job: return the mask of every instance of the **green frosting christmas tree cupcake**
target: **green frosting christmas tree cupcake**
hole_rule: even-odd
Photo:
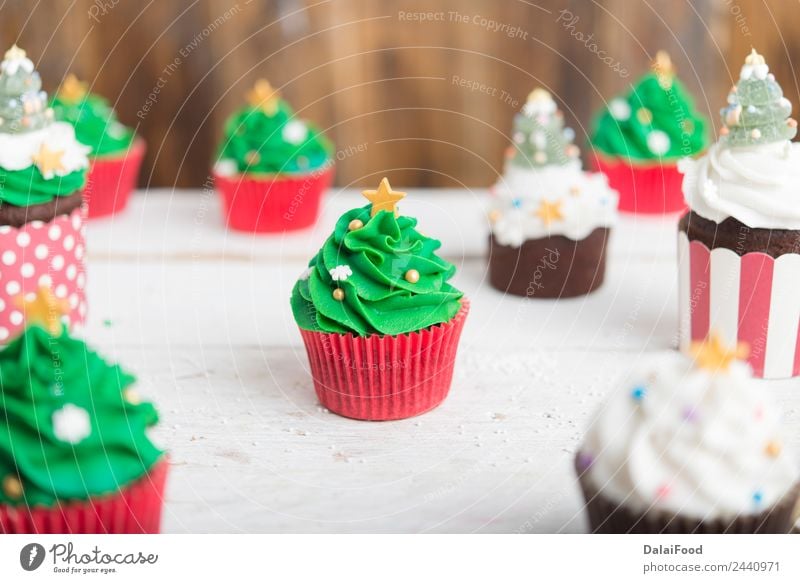
[[[108,364],[81,341],[69,336],[60,319],[66,302],[57,299],[43,286],[33,300],[18,299],[17,306],[25,316],[28,327],[0,352],[0,408],[8,430],[0,432],[0,531],[8,533],[158,532],[162,494],[167,468],[163,453],[147,437],[146,430],[157,422],[158,416],[152,404],[141,400],[133,385],[136,379],[117,365]]]
[[[69,74],[50,103],[57,119],[71,123],[75,128],[76,135],[79,141],[91,147],[91,156],[101,156],[118,154],[127,150],[134,142],[135,132],[118,121],[116,113],[105,98],[87,91],[86,84],[78,80],[75,75]]]
[[[596,167],[607,174],[611,187],[620,192],[620,210],[647,213],[675,212],[684,209],[680,188],[682,178],[677,169],[677,162],[680,158],[697,156],[708,147],[708,122],[696,109],[692,98],[676,76],[669,55],[659,50],[652,70],[644,75],[627,95],[614,98],[598,115],[590,141]]]
[[[399,215],[396,205],[406,194],[392,190],[387,180],[383,179],[378,189],[363,192],[371,204],[347,212],[337,221],[334,231],[293,287],[291,307],[307,348],[317,395],[324,406],[344,416],[372,420],[398,419],[419,414],[437,406],[446,396],[449,389],[458,342],[468,308],[462,293],[448,282],[455,272],[454,266],[435,254],[441,243],[416,231],[417,219]]]
[[[330,182],[333,162],[333,147],[329,140],[312,124],[298,118],[290,106],[268,82],[262,78],[247,95],[247,105],[235,112],[225,123],[223,140],[220,146],[214,170],[216,182],[224,203],[228,226],[240,230],[255,232],[281,231],[302,228],[313,224],[318,214],[320,196]]]
[[[136,136],[135,131],[118,121],[116,112],[105,98],[89,92],[86,83],[69,74],[50,103],[57,119],[73,125],[79,141],[91,148],[90,158],[91,162],[85,193],[89,218],[111,215],[120,211],[127,205],[130,195],[135,188],[145,151],[144,139]]]

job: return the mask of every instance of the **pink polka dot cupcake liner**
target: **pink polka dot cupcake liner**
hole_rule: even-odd
[[[83,325],[87,310],[85,290],[86,274],[84,262],[85,248],[85,208],[78,208],[68,215],[61,215],[48,222],[32,221],[19,228],[8,226],[0,226],[0,344],[21,333],[24,326],[23,312],[18,308],[19,298],[34,294],[42,286],[49,287],[57,298],[68,300],[69,311],[65,318],[70,329]]]

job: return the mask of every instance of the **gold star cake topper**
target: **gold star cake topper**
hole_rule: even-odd
[[[553,202],[546,200],[542,200],[538,208],[534,213],[537,216],[541,219],[545,226],[549,226],[553,222],[559,220],[563,220],[564,218],[561,207],[562,201],[557,201]]]
[[[62,150],[51,150],[46,143],[42,143],[38,152],[32,156],[32,160],[36,165],[45,179],[51,178],[56,171],[64,171],[65,167],[62,160],[65,152]]]
[[[671,87],[675,72],[673,64],[669,55],[665,50],[658,50],[653,64],[653,68],[658,79],[659,85],[664,89],[668,89]]]
[[[366,190],[361,194],[372,203],[371,216],[373,217],[379,212],[383,210],[393,212],[396,216],[398,213],[396,206],[398,202],[406,196],[406,192],[393,191],[387,178],[384,177],[381,181],[377,190]]]
[[[57,93],[58,97],[62,100],[69,103],[76,103],[83,99],[87,92],[87,86],[85,82],[81,82],[74,74],[70,73],[63,82]]]
[[[691,344],[691,352],[698,367],[714,372],[723,372],[727,371],[734,360],[745,359],[749,354],[749,346],[745,343],[738,342],[734,348],[729,348],[725,346],[719,334],[713,331],[704,341],[696,341]]]
[[[248,102],[252,107],[261,109],[267,115],[271,117],[277,112],[279,101],[279,92],[271,86],[271,84],[265,79],[258,79],[251,90],[247,92],[246,97]]]
[[[757,52],[755,48],[751,48],[751,53],[746,57],[745,62],[746,64],[754,66],[759,65],[765,65],[765,59],[762,55]]]
[[[36,324],[40,326],[53,336],[59,336],[62,330],[61,317],[69,312],[69,303],[63,299],[56,298],[48,286],[41,286],[36,294],[35,298],[31,300],[26,299],[24,295],[18,296],[15,301],[18,308],[22,310],[27,326]]]

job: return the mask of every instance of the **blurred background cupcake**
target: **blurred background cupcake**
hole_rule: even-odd
[[[692,342],[703,338],[710,329],[718,329],[728,343],[743,341],[751,346],[749,361],[756,375],[765,378],[784,378],[800,375],[800,351],[798,341],[800,313],[797,291],[800,287],[800,208],[798,190],[800,183],[800,145],[790,142],[797,132],[797,122],[790,117],[792,107],[762,56],[753,50],[742,67],[738,83],[731,91],[721,114],[723,125],[718,142],[699,161],[687,160],[680,166],[685,173],[683,189],[690,210],[681,220],[679,226],[679,303],[681,348],[687,351]]]
[[[489,255],[489,280],[493,287],[505,292],[528,297],[551,298],[579,296],[591,292],[603,283],[606,253],[610,228],[616,219],[617,193],[610,188],[604,175],[583,172],[572,129],[564,127],[563,115],[549,93],[541,88],[530,93],[522,112],[515,117],[512,137],[514,145],[509,148],[504,175],[493,188],[489,214],[491,229]]]
[[[69,308],[63,316],[70,325],[83,324],[86,314],[84,253],[84,210],[82,206],[82,190],[85,185],[89,148],[77,142],[73,128],[69,123],[53,121],[53,111],[47,107],[47,95],[41,88],[41,78],[24,51],[15,45],[7,51],[0,66],[0,198],[0,344],[17,334],[23,326],[23,314],[14,306],[17,295],[33,293],[42,285],[51,287],[59,299],[66,300]]]
[[[384,177],[377,190],[363,192],[371,204],[348,211],[338,219],[333,232],[295,284],[291,298],[291,308],[308,353],[315,389],[321,404],[337,414],[362,420],[386,420],[406,418],[423,413],[439,405],[449,393],[459,340],[469,307],[463,293],[448,283],[455,272],[455,266],[437,256],[439,241],[426,237],[416,230],[417,220],[399,213],[396,205],[406,194],[394,191]]]
[[[318,217],[322,195],[331,183],[333,172],[333,145],[313,124],[297,118],[290,106],[268,82],[262,79],[247,94],[247,106],[237,111],[227,120],[214,171],[215,183],[222,197],[227,225],[236,230],[255,232],[271,232],[300,229],[311,226]]]
[[[51,102],[56,119],[73,124],[78,141],[90,147],[90,168],[84,193],[84,198],[88,206],[88,217],[93,218],[111,215],[124,209],[132,192],[136,187],[139,171],[145,151],[145,143],[133,130],[120,123],[114,110],[106,99],[88,91],[86,83],[80,81],[72,74],[68,74]]]
[[[676,165],[679,159],[698,155],[707,148],[708,140],[707,120],[695,109],[693,100],[676,76],[670,59],[666,52],[659,50],[651,70],[642,77],[628,94],[613,98],[597,117],[590,141],[592,159],[596,168],[606,174],[612,187],[620,193],[619,207],[621,211],[641,213],[663,213],[678,212],[685,208],[681,188],[682,178]]]
[[[68,309],[67,302],[56,298],[47,287],[41,287],[33,299],[17,298],[17,304],[25,316],[27,327],[0,352],[1,414],[8,429],[0,433],[0,532],[13,534],[154,533],[159,530],[164,487],[168,468],[164,453],[148,439],[145,431],[157,422],[158,416],[152,404],[144,402],[133,387],[135,378],[116,365],[108,364],[81,341],[71,337],[58,317]]]
[[[598,412],[588,430],[575,462],[592,532],[609,533],[788,533],[792,527],[794,507],[800,496],[800,470],[782,435],[782,416],[770,401],[768,393],[751,376],[750,366],[736,359],[746,356],[746,345],[728,349],[716,335],[693,345],[693,358],[674,352],[638,367]]]

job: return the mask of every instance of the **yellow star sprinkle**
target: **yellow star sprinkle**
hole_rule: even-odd
[[[26,52],[15,44],[11,48],[6,51],[5,56],[5,60],[20,60],[26,58]]]
[[[559,220],[563,220],[563,216],[561,206],[563,201],[557,201],[553,202],[545,200],[542,200],[538,208],[534,214],[539,217],[546,226],[548,226],[553,222]]]
[[[70,73],[63,82],[57,93],[58,97],[63,101],[70,103],[76,103],[82,100],[87,92],[87,84],[78,80],[78,79],[74,74]]]
[[[388,179],[384,177],[381,181],[377,190],[366,190],[361,194],[372,203],[371,216],[373,217],[379,212],[384,210],[392,212],[396,215],[398,214],[396,204],[407,195],[405,192],[393,191],[389,183]]]
[[[246,95],[247,100],[252,107],[259,108],[268,116],[274,116],[278,109],[279,97],[279,92],[271,86],[271,84],[265,79],[258,79],[251,90]]]
[[[61,317],[69,312],[69,303],[65,300],[56,298],[47,286],[41,286],[33,300],[27,300],[22,294],[15,299],[16,305],[22,310],[27,326],[36,324],[40,326],[53,336],[59,336],[62,331]]]
[[[48,180],[57,171],[61,171],[65,170],[62,159],[65,152],[62,150],[50,150],[46,143],[42,143],[38,152],[33,155],[32,159],[44,177]]]
[[[691,351],[693,356],[698,367],[714,372],[723,371],[727,371],[733,361],[739,359],[745,359],[749,354],[749,346],[745,343],[738,343],[732,350],[723,345],[721,338],[717,332],[711,332],[704,342],[692,342]]]

